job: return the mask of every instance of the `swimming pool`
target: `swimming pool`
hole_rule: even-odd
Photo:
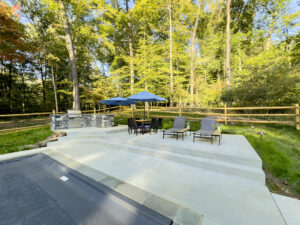
[[[49,157],[42,154],[19,158],[0,162],[0,220],[2,225],[15,225],[19,224],[26,225],[31,225],[35,224],[42,225],[75,225],[79,224],[92,225],[102,225],[137,224],[135,225],[173,224],[170,219],[118,193],[104,185],[93,180],[63,165]]]

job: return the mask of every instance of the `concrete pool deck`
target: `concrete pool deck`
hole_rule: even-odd
[[[200,139],[193,143],[192,137],[188,134],[183,141],[169,136],[162,140],[162,133],[140,135],[128,135],[126,127],[119,126],[112,128],[87,128],[66,130],[68,136],[60,138],[58,142],[49,143],[48,147],[43,150],[46,154],[72,168],[110,187],[124,195],[157,211],[173,219],[178,224],[229,225],[293,225],[299,221],[299,216],[289,209],[291,206],[294,210],[300,208],[299,200],[290,201],[272,194],[265,185],[265,176],[261,168],[262,164],[261,159],[243,136],[237,135],[224,135],[219,147],[217,138],[212,146],[209,140]]]

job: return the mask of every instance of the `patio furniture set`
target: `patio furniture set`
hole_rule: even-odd
[[[152,102],[165,101],[166,99],[148,92],[144,91],[134,95],[127,98],[116,97],[108,100],[100,101],[101,103],[111,105],[132,105],[137,103],[135,102]],[[150,120],[142,119],[144,120],[129,118],[128,121],[128,133],[130,134],[134,133],[137,135],[139,130],[142,134],[153,131],[153,132],[157,133],[158,129],[162,128],[162,118],[153,118]],[[219,137],[219,146],[222,136],[221,130],[215,130],[215,118],[211,118],[207,117],[202,119],[201,129],[193,133],[193,143],[195,140],[195,138],[207,138],[211,139],[211,143],[213,144],[213,138]],[[182,141],[189,130],[191,136],[191,130],[189,126],[186,129],[185,124],[186,119],[184,116],[180,116],[175,118],[173,128],[165,130],[163,130],[163,140],[165,135],[169,135],[176,136],[177,141],[179,136],[182,135]],[[144,109],[144,119],[145,117],[145,107]]]
[[[153,131],[153,132],[157,133],[158,129],[161,129],[162,125],[162,118],[153,118],[150,120],[141,120],[132,118],[128,118],[128,133],[130,134],[135,133],[137,136],[139,130],[142,134]],[[221,130],[215,130],[215,118],[211,118],[207,117],[208,118],[203,118],[201,124],[201,128],[197,131],[193,133],[193,143],[195,140],[195,138],[204,138],[211,139],[211,143],[213,144],[213,139],[219,137],[219,145],[220,145],[222,134]],[[190,127],[185,127],[186,118],[182,116],[178,116],[180,117],[175,117],[173,128],[168,129],[163,131],[163,140],[165,135],[169,135],[176,136],[177,141],[180,135],[182,136],[182,140],[184,140],[184,137],[189,130],[191,136],[191,131]]]
[[[193,143],[195,140],[195,138],[204,138],[211,139],[211,143],[213,144],[213,138],[219,137],[219,146],[221,141],[222,135],[221,129],[215,130],[215,118],[211,118],[207,117],[203,118],[201,124],[201,128],[197,131],[193,133]],[[173,128],[165,130],[163,130],[163,139],[165,135],[171,135],[176,136],[177,141],[180,133],[182,136],[182,140],[184,140],[184,137],[187,131],[190,131],[190,135],[191,135],[191,131],[190,127],[185,128],[185,119],[187,118],[179,116],[181,117],[175,117]]]
[[[132,118],[128,118],[128,133],[130,134],[134,133],[137,135],[139,130],[142,134],[143,134],[147,132],[150,132],[151,135],[151,131],[157,133],[158,129],[161,129],[162,127],[162,119],[160,118],[153,118],[150,120],[142,119],[136,118],[138,119]]]

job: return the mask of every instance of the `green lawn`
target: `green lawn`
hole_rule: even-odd
[[[1,135],[0,136],[0,154],[2,154],[19,151],[22,150],[27,150],[22,148],[22,146],[36,143],[41,141],[52,135],[53,132],[51,131],[49,126],[44,126],[46,127],[32,129],[23,131],[20,131],[12,133]]]
[[[225,126],[222,126],[223,133],[236,134],[243,134],[260,156],[263,162],[263,168],[267,175],[267,185],[273,192],[282,193],[300,197],[300,131],[297,131],[294,127],[274,125],[273,126],[253,125],[252,129],[250,125],[229,125]],[[262,143],[260,143],[260,139],[257,133],[261,131],[264,133]]]
[[[260,156],[263,162],[263,168],[267,176],[267,185],[271,191],[300,198],[300,131],[298,131],[293,127],[289,126],[271,125],[266,126],[264,125],[247,125],[238,124],[234,125],[222,125],[221,128],[223,133],[244,135]],[[163,129],[171,128],[173,125],[173,120],[169,119],[163,119]],[[191,122],[190,125],[193,131],[200,129],[200,122]],[[127,118],[120,118],[115,118],[115,122],[119,124],[127,124]],[[260,137],[257,133],[261,131],[264,133],[262,143],[260,145]]]

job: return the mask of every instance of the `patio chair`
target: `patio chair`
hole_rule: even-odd
[[[157,121],[157,127],[158,125],[157,129],[162,129],[162,118],[158,118]]]
[[[156,134],[159,128],[160,130],[162,127],[162,118],[156,118],[155,122],[156,120],[156,122],[153,128],[153,132],[154,130]]]
[[[128,133],[131,134],[132,134],[132,132],[133,130],[135,134],[136,132],[136,136],[138,134],[138,130],[139,128],[141,132],[142,127],[141,125],[137,125],[137,124],[134,118],[128,118]]]
[[[128,133],[131,134],[132,132],[133,127],[132,122],[133,118],[128,118]]]
[[[151,121],[151,123],[144,126],[146,130],[146,131],[150,131],[150,135],[151,134],[151,130],[153,130],[153,132],[157,133],[158,129],[158,124],[159,126],[158,122],[158,119],[156,118],[152,118]]]
[[[195,138],[206,138],[211,139],[211,143],[213,144],[213,134],[215,131],[215,123],[216,119],[215,118],[211,118],[208,117],[204,118],[203,118],[201,122],[201,129],[193,133],[193,143],[195,140]]]
[[[185,127],[185,122],[186,118],[182,116],[181,117],[179,116],[180,117],[175,117],[174,124],[173,123],[173,128],[165,130],[163,130],[163,140],[165,135],[176,135],[178,140],[178,132],[184,129]]]

